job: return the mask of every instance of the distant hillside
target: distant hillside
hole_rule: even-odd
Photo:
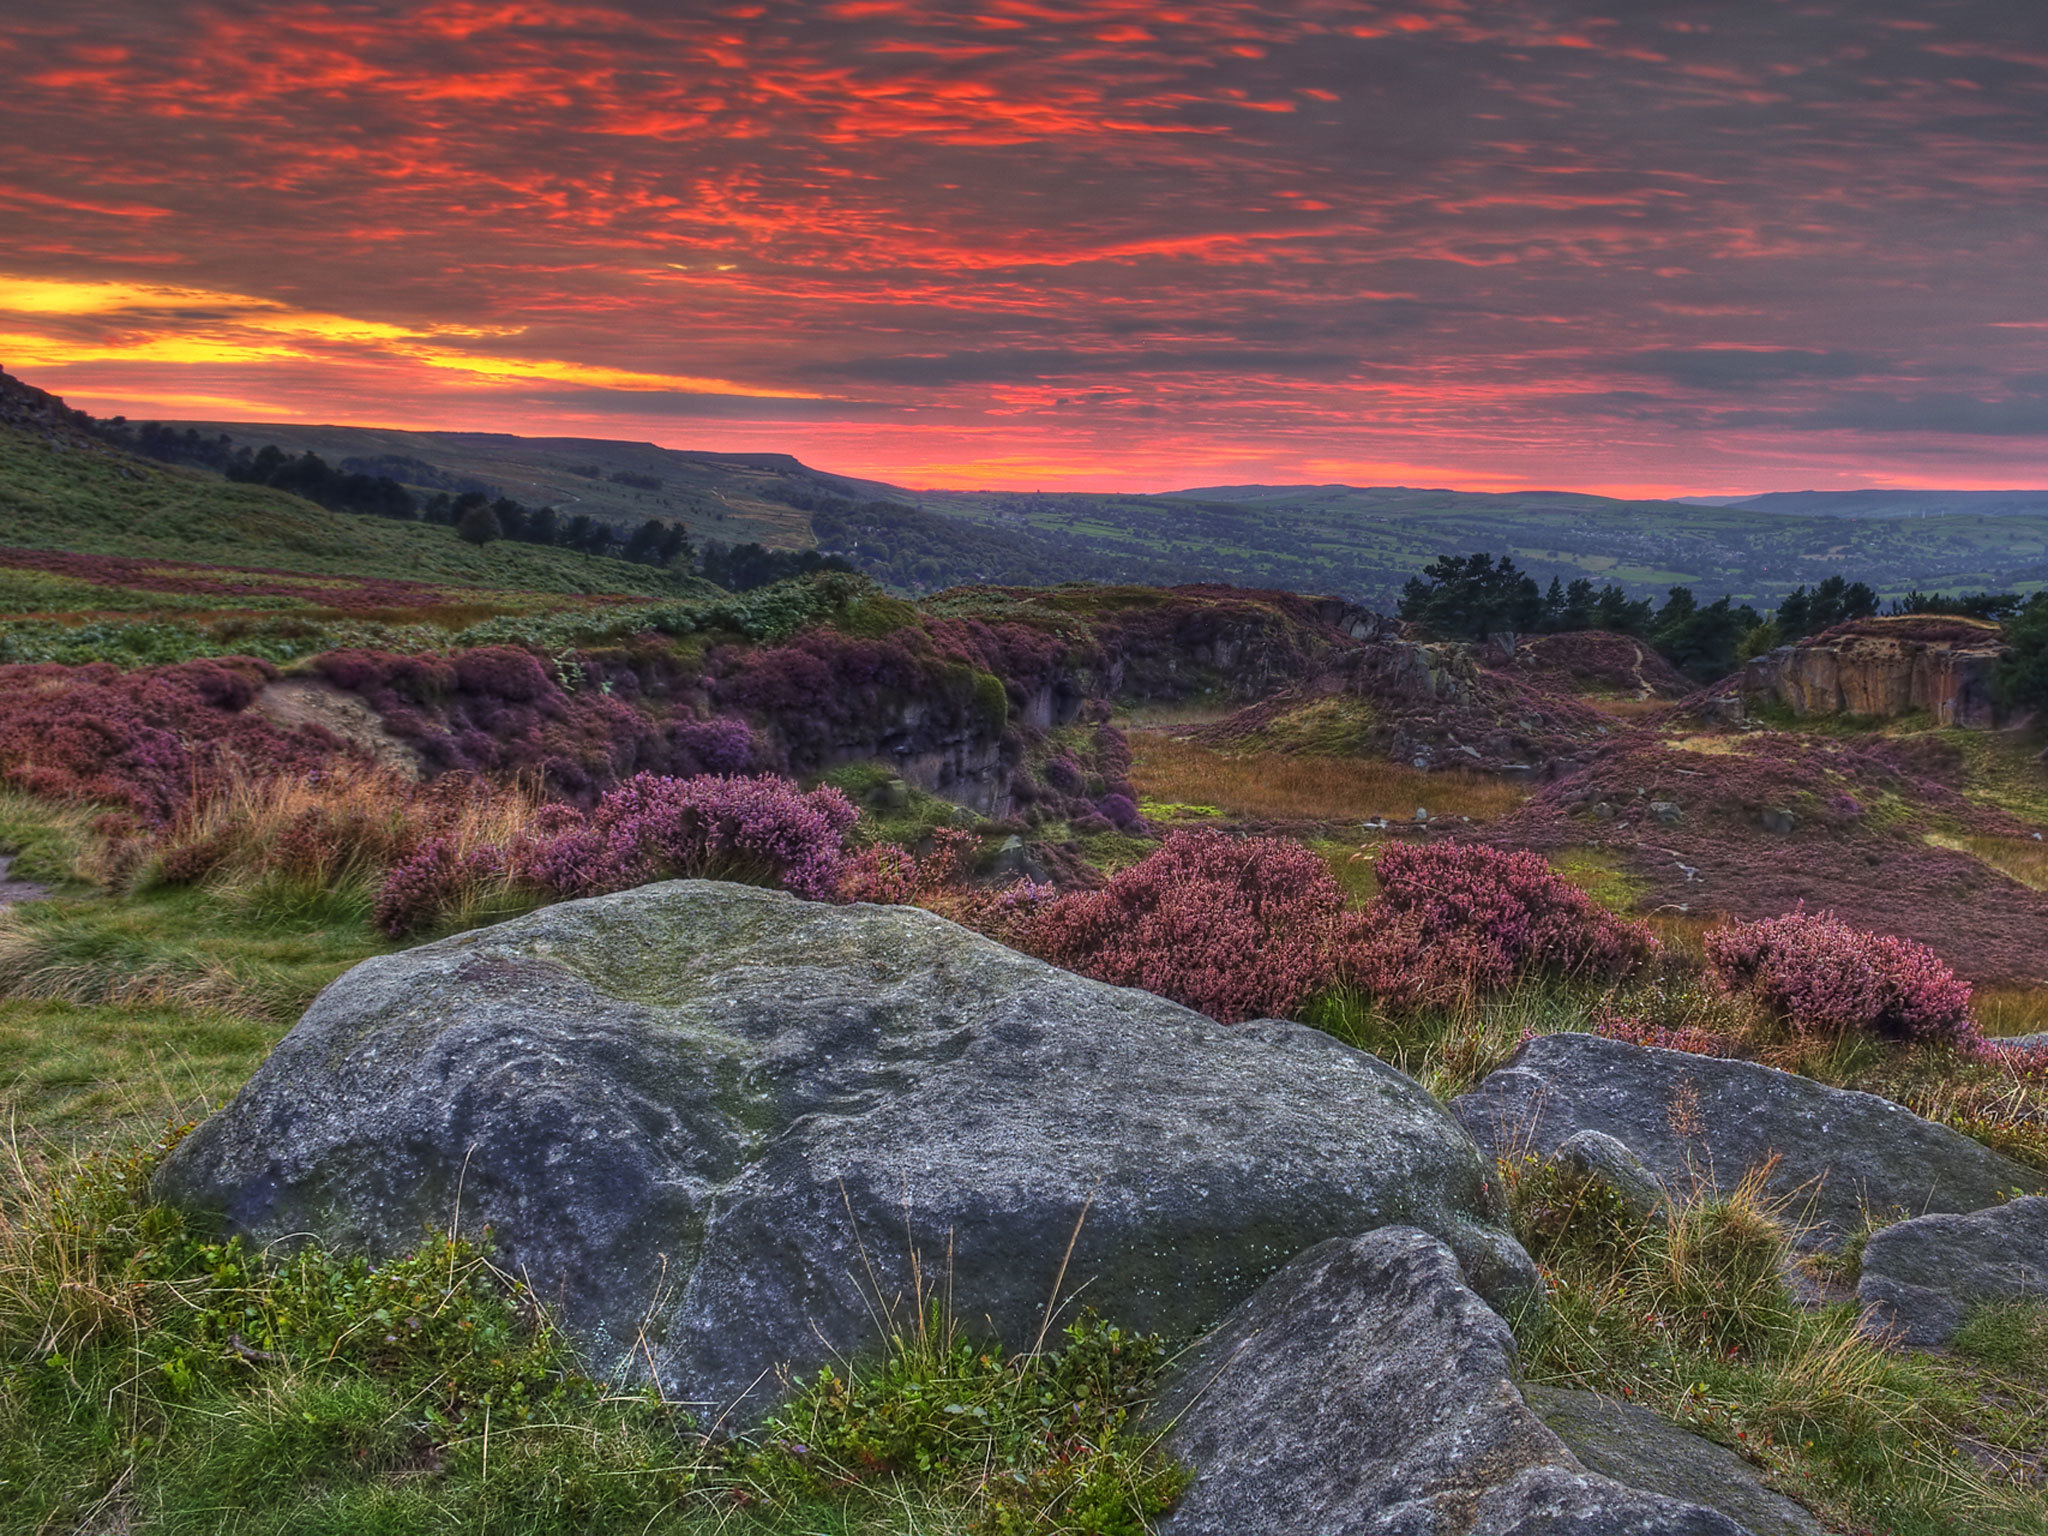
[[[813,543],[808,519],[788,502],[791,493],[867,499],[904,494],[893,487],[819,472],[783,454],[729,454],[665,449],[652,444],[584,438],[529,438],[497,433],[423,432],[343,426],[181,421],[166,424],[208,435],[226,434],[239,445],[275,445],[287,453],[315,452],[334,465],[389,476],[422,491],[483,489],[532,506],[552,505],[565,514],[583,513],[624,528],[652,518],[683,523],[696,544],[760,542],[770,547],[803,548]]]
[[[1375,607],[1390,607],[1407,578],[1442,552],[1508,553],[1542,583],[1586,577],[1646,598],[1683,584],[1705,598],[1727,594],[1767,609],[1792,590],[1836,572],[1867,581],[1888,597],[1918,590],[2036,589],[2048,582],[2048,508],[1996,513],[1973,510],[1942,515],[1843,516],[1652,500],[1633,501],[1560,491],[1482,493],[1440,488],[1246,485],[1202,488],[1162,495],[923,492],[922,505],[1011,533],[1048,539],[1104,562],[1139,557],[1167,561],[1192,574],[1178,578],[1337,593]]]
[[[390,475],[429,491],[487,486],[528,504],[547,503],[626,525],[654,517],[682,521],[695,541],[827,548],[898,591],[916,593],[969,582],[1200,582],[1330,593],[1389,609],[1407,578],[1441,553],[1507,553],[1542,583],[1585,577],[1659,600],[1675,584],[1769,608],[1796,588],[1840,571],[1892,598],[1913,590],[2034,590],[2048,584],[2048,492],[1789,492],[1742,499],[1626,500],[1569,491],[1483,493],[1444,488],[1245,484],[1198,487],[1169,494],[913,491],[832,474],[783,455],[700,452],[590,439],[211,422],[190,426]]]
[[[1847,491],[1810,491],[1767,493],[1727,503],[1752,510],[1804,516],[1843,518],[1895,518],[1958,515],[2009,517],[2037,517],[2048,515],[2048,490],[1967,491],[1904,489],[1867,489]]]
[[[89,422],[51,396],[0,372],[0,546],[120,556],[153,556],[202,564],[379,578],[497,590],[573,594],[670,594],[699,584],[649,566],[502,541],[479,548],[459,540],[450,528],[331,512],[287,493],[140,459],[101,443],[87,433]]]

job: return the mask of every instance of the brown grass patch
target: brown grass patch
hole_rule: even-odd
[[[1996,1037],[2048,1032],[2048,989],[1982,987],[1974,989],[1972,1009],[1986,1035]]]
[[[1222,752],[1153,732],[1131,732],[1132,782],[1148,801],[1213,807],[1237,815],[1308,820],[1410,819],[1419,806],[1438,816],[1466,816],[1477,822],[1497,818],[1518,807],[1527,796],[1518,785],[1496,778],[1457,771],[1428,773],[1383,760],[1310,756],[1278,752]]]

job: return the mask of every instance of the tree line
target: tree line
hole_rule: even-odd
[[[1640,638],[1690,676],[1705,681],[1724,675],[1749,656],[1878,611],[1879,595],[1867,584],[1834,574],[1810,588],[1802,585],[1767,615],[1726,595],[1704,604],[1688,586],[1671,587],[1663,604],[1629,597],[1623,589],[1580,578],[1567,584],[1554,577],[1546,591],[1506,555],[1442,555],[1404,585],[1398,616],[1445,638],[1482,640],[1581,630],[1604,630]]]
[[[1601,629],[1640,638],[1692,678],[1705,682],[1724,676],[1746,659],[1879,612],[1880,597],[1869,584],[1837,574],[1788,594],[1768,614],[1724,596],[1704,605],[1687,586],[1670,587],[1663,605],[1581,578],[1566,585],[1554,577],[1546,591],[1508,557],[1442,555],[1404,585],[1398,616],[1441,638],[1512,643],[1522,635]],[[2001,692],[2013,704],[2048,707],[2048,593],[1925,593],[1915,590],[1890,604],[1889,613],[1963,616],[2001,622],[2009,652],[2000,672]]]

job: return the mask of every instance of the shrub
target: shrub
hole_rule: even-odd
[[[1375,862],[1380,890],[1338,958],[1341,978],[1393,1006],[1439,1004],[1498,990],[1524,977],[1542,974],[1577,980],[1612,980],[1625,976],[1658,950],[1657,940],[1643,924],[1619,919],[1555,873],[1540,856],[1526,852],[1504,852],[1482,845],[1446,842],[1423,845],[1391,843]]]
[[[977,840],[970,834],[954,828],[937,828],[932,834],[933,849],[923,857],[890,843],[876,843],[843,860],[836,893],[842,901],[900,905],[933,903],[961,880]]]
[[[829,897],[836,888],[845,837],[857,818],[857,810],[840,791],[826,786],[806,793],[784,778],[703,775],[682,779],[640,773],[604,797],[583,826],[561,834],[586,872],[583,883],[598,889],[620,889],[662,878],[710,877],[776,884],[814,900]],[[602,841],[602,854],[593,858],[591,834]]]
[[[377,893],[372,919],[384,933],[397,937],[447,921],[453,913],[473,905],[480,888],[496,882],[506,871],[503,851],[489,846],[464,850],[453,837],[433,836],[388,870]]]
[[[337,755],[338,743],[323,731],[285,731],[247,707],[274,672],[263,663],[233,659],[193,662],[123,674],[109,664],[85,667],[33,666],[0,668],[0,780],[43,798],[69,802],[94,801],[121,807],[152,826],[167,822],[195,789],[205,790],[238,770],[268,771],[309,769]]]
[[[1978,1031],[1970,1011],[1971,989],[1930,948],[1914,941],[1855,929],[1828,913],[1795,912],[1776,918],[1737,924],[1709,933],[1705,939],[1706,961],[1717,983],[1732,996],[1748,996],[1800,1031],[1836,1034],[1863,1032],[1886,1038],[1974,1043]]]
[[[1264,1016],[1286,1016],[1328,983],[1330,946],[1344,910],[1345,898],[1320,857],[1298,844],[1275,838],[1237,838],[1209,830],[1175,832],[1157,853],[1113,876],[1106,888],[1013,905],[1011,941],[1056,964],[1111,983],[1142,987],[1229,1022]]]

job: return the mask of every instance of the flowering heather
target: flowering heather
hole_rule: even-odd
[[[839,790],[825,786],[806,793],[784,778],[702,775],[684,779],[641,774],[604,796],[582,827],[560,834],[557,841],[570,840],[581,860],[590,833],[602,841],[602,857],[594,866],[578,865],[602,889],[621,889],[656,879],[686,877],[736,878],[779,884],[798,894],[820,900],[834,893],[846,834],[857,818],[857,810]],[[537,870],[555,868],[543,859],[532,866]]]
[[[1478,844],[1445,842],[1428,844],[1389,844],[1375,863],[1380,890],[1367,909],[1356,937],[1343,949],[1339,972],[1352,984],[1398,1006],[1442,1002],[1498,990],[1526,976],[1541,974],[1588,980],[1619,979],[1657,951],[1658,942],[1644,925],[1617,918],[1556,874],[1540,856],[1525,852],[1508,853]]]
[[[922,856],[892,844],[877,843],[846,857],[842,862],[836,895],[843,901],[898,905],[940,904],[946,892],[956,889],[964,878],[977,839],[962,830],[941,827],[934,831],[932,851]]]
[[[1858,930],[1829,913],[1794,912],[1781,917],[1734,925],[1708,933],[1704,941],[1709,972],[1729,994],[1751,997],[1801,1031],[1832,1034],[1862,1032],[1887,1038],[1973,1043],[1978,1031],[1970,1010],[1971,989],[1929,947],[1906,939]]]
[[[381,931],[399,937],[444,921],[479,887],[495,882],[506,872],[502,851],[492,846],[464,849],[454,837],[430,837],[389,869],[378,890],[373,907],[373,921]]]
[[[340,744],[319,729],[287,731],[247,709],[261,685],[276,674],[267,664],[243,659],[193,662],[125,673],[106,663],[76,669],[53,665],[0,667],[0,782],[45,798],[67,802],[96,801],[124,808],[149,824],[164,824],[195,790],[205,790],[235,772],[303,771],[338,756]]]
[[[1319,857],[1297,843],[1271,838],[1235,838],[1213,830],[1175,832],[1155,854],[1113,876],[1105,888],[1020,904],[1011,941],[1060,966],[1115,984],[1140,987],[1194,1007],[1224,1022],[1290,1014],[1329,981],[1329,948],[1343,913],[1345,897]]]

